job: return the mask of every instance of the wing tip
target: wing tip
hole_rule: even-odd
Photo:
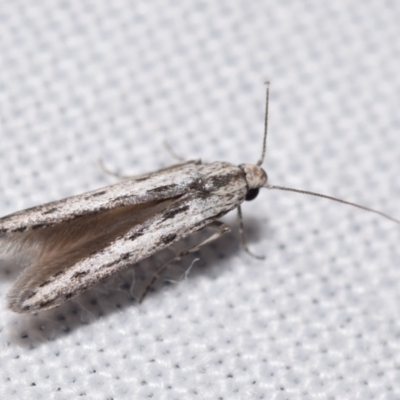
[[[26,290],[21,293],[21,292],[15,290],[15,287],[12,287],[6,296],[6,300],[7,308],[16,313],[21,314],[25,314],[38,310],[31,304],[29,304],[29,299],[33,297],[36,293],[32,290]]]

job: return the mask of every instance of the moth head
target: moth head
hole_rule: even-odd
[[[268,178],[266,173],[260,166],[249,164],[241,164],[239,167],[243,170],[248,187],[248,192],[247,192],[245,200],[248,201],[255,199],[259,193],[259,189],[267,185]]]

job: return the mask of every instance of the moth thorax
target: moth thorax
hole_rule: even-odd
[[[256,165],[248,164],[242,164],[238,166],[243,170],[245,174],[245,178],[249,189],[257,189],[262,187],[266,184],[268,179],[267,176],[266,172],[260,167]]]

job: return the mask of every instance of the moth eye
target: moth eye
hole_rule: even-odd
[[[246,201],[250,201],[256,198],[259,192],[259,188],[254,188],[256,189],[250,189],[247,193],[245,199]]]

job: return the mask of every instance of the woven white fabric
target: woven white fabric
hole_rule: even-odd
[[[94,1],[16,1],[0,3],[0,215],[116,182],[102,171],[97,161],[101,158],[110,169],[129,174],[147,172],[174,162],[162,144],[165,139],[176,153],[188,159],[201,157],[206,161],[255,162],[260,154],[263,129],[264,80],[271,80],[268,152],[265,166],[271,182],[338,196],[400,217],[400,73],[400,2],[391,1],[232,1]],[[133,268],[56,309],[30,316],[18,316],[5,309],[5,295],[21,269],[5,261],[0,264],[0,399],[12,399],[280,399],[400,399],[400,227],[372,214],[324,200],[265,189],[256,200],[243,206],[248,245],[255,253],[267,255],[263,262],[252,258],[239,247],[234,213],[223,219],[233,227],[233,233],[202,249],[186,278],[185,273],[194,258],[183,259],[164,275],[178,283],[159,285],[139,306],[132,296],[138,277]],[[160,262],[155,256],[139,265],[143,270]]]

